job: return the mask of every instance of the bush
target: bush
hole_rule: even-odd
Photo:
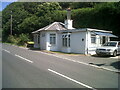
[[[19,44],[17,43],[21,40],[20,39],[15,37],[16,36],[10,35],[9,35],[7,39],[7,42],[10,43],[15,44]]]
[[[29,35],[27,34],[23,34],[23,33],[19,35],[19,37],[20,41],[19,41],[18,45],[25,45],[25,42],[26,44],[28,40],[29,42]]]
[[[29,41],[29,35],[27,34],[21,34],[18,36],[9,35],[7,39],[7,42],[13,44],[20,45],[24,45],[28,42],[26,41]]]

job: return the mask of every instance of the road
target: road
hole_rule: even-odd
[[[16,47],[11,45],[3,44],[2,57],[2,63],[3,69],[2,73],[3,77],[3,83],[2,81],[3,88],[88,88],[92,89],[105,88],[116,88],[116,90],[118,90],[118,74],[116,73],[93,67],[92,67],[78,63],[69,61],[64,59],[59,58],[45,54],[41,52],[38,53],[31,50],[24,49]]]

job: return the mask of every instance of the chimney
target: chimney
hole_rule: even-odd
[[[65,27],[68,29],[73,29],[72,24],[73,20],[71,20],[71,8],[68,8],[67,11],[67,20],[65,20]]]

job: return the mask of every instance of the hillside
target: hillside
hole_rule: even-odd
[[[28,34],[31,39],[32,37],[31,32],[43,27],[55,21],[57,21],[64,22],[64,21],[66,17],[66,10],[64,10],[68,7],[70,7],[72,8],[72,12],[73,26],[76,28],[94,28],[108,30],[112,30],[115,35],[120,36],[119,34],[120,32],[120,22],[119,24],[120,16],[120,2],[116,2],[98,3],[71,3],[73,2],[67,3],[59,3],[51,2],[53,3],[43,2],[36,3],[34,2],[14,2],[6,7],[2,12],[3,16],[2,15],[3,25],[3,39],[5,42],[10,34],[10,19],[11,13],[13,17],[13,35],[17,37],[23,33],[26,34]],[[12,10],[12,13],[11,12]]]

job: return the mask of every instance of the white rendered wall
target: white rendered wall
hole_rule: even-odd
[[[60,51],[61,51],[62,45],[62,34],[61,33],[57,33],[57,46],[58,44],[57,50]]]
[[[62,45],[61,51],[64,52],[71,53],[69,52],[74,53],[80,53],[85,54],[85,50],[86,36],[86,32],[73,32],[75,33],[71,33],[70,40],[70,47],[63,47]],[[82,40],[83,40],[83,41],[82,42]]]
[[[60,40],[59,42],[59,36],[56,31],[50,31],[46,32],[46,50],[51,51],[58,51],[59,44]],[[50,44],[50,34],[56,34],[56,44]]]
[[[99,35],[96,35],[96,43],[91,43],[91,32],[88,32],[87,37],[88,38],[88,43],[86,42],[87,43],[86,46],[88,47],[88,54],[94,55],[93,54],[96,54],[96,52],[95,51],[97,47],[100,47],[102,44],[100,44],[100,36]],[[108,39],[109,40],[109,38]],[[89,44],[87,45],[87,44]]]
[[[34,34],[34,48],[39,48],[39,45],[37,41],[38,41],[38,34]],[[36,38],[36,36],[37,36],[37,37]]]
[[[46,31],[45,33],[44,31],[40,33],[40,49],[42,50],[46,50]]]
[[[61,47],[61,51],[67,53],[71,53],[71,47]]]
[[[80,53],[85,54],[85,50],[86,36],[86,32],[75,32],[77,33],[72,33],[71,36],[71,52],[76,53]]]
[[[95,51],[99,44],[99,36],[96,36],[96,43],[91,43],[91,32],[88,31],[87,38],[88,38],[88,42],[86,46],[87,46],[88,50],[88,54],[90,54],[91,55],[96,54]]]
[[[73,24],[73,20],[65,20],[65,27],[68,29],[73,29],[72,24]]]

